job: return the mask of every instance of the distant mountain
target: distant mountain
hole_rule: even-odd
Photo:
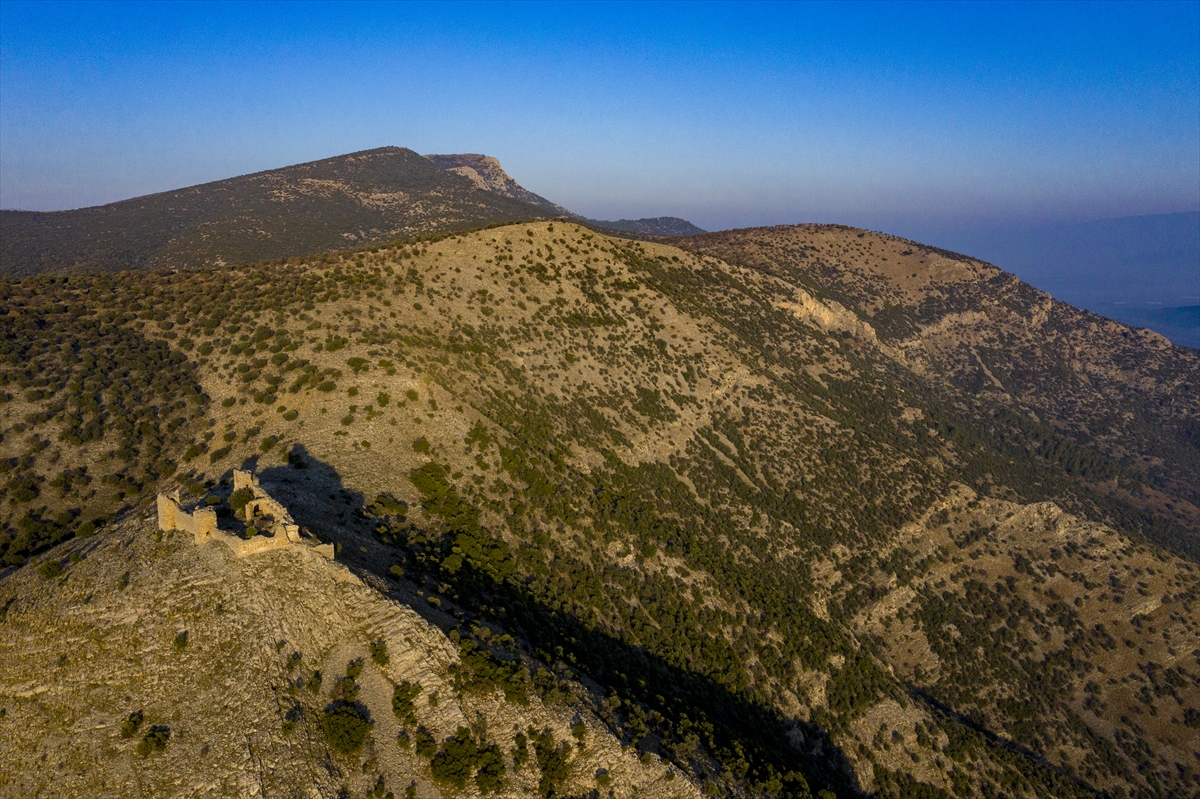
[[[613,230],[637,233],[658,236],[687,236],[705,233],[706,231],[683,219],[675,217],[657,217],[632,220],[601,221],[593,220],[597,225]]]
[[[534,205],[557,215],[570,217],[609,230],[655,236],[687,236],[707,232],[688,221],[677,217],[660,217],[631,220],[624,219],[612,221],[588,219],[524,188],[505,172],[497,158],[479,154],[468,153],[464,154],[432,154],[424,156],[443,169],[468,178],[480,188]]]
[[[480,186],[478,179],[443,170],[410,149],[384,147],[98,206],[61,212],[0,211],[0,275],[21,276],[47,272],[91,272],[247,263],[296,256],[436,232],[548,216],[545,208]]]

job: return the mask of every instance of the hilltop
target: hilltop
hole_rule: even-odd
[[[564,682],[540,720],[580,714],[588,735],[627,747],[651,772],[628,771],[606,787],[622,797],[668,765],[677,778],[662,795],[811,796],[1170,796],[1195,790],[1200,671],[1196,553],[1197,354],[1072,308],[975,259],[848,227],[806,226],[708,234],[668,243],[624,241],[557,219],[237,268],[6,280],[0,310],[8,319],[0,355],[0,464],[4,465],[2,605],[16,614],[3,641],[2,726],[40,719],[60,741],[80,739],[85,725],[117,725],[133,704],[185,713],[201,683],[147,683],[121,702],[35,690],[56,639],[30,633],[80,612],[82,640],[110,623],[90,605],[132,615],[155,600],[100,591],[134,563],[151,584],[217,555],[144,526],[156,490],[179,484],[198,502],[228,503],[230,470],[257,462],[307,533],[338,546],[337,562],[294,573],[289,550],[262,553],[249,580],[268,596],[348,571],[404,617],[403,605],[499,659],[519,657],[530,696],[540,669]],[[370,622],[338,621],[332,603],[327,622],[298,612],[280,623],[314,628],[279,633],[308,662],[339,670],[379,632]],[[166,745],[171,764],[115,748],[121,767],[152,780],[187,777],[191,739]],[[327,763],[319,732],[303,756],[280,739],[286,719],[245,710],[282,758]],[[498,747],[516,747],[505,702],[492,690],[482,717]],[[284,661],[266,648],[266,670],[237,677],[266,698]],[[414,657],[448,680],[433,632],[413,638]],[[415,758],[396,770],[418,780],[420,796],[451,790]],[[335,763],[340,774],[378,773],[387,756],[365,754]],[[151,651],[165,657],[173,633],[164,626]],[[203,605],[178,627],[212,624]],[[235,768],[268,785],[254,758]],[[63,678],[86,667],[64,652]],[[371,746],[390,746],[380,726]]]
[[[291,257],[481,225],[547,216],[543,209],[478,187],[471,179],[441,169],[408,148],[384,147],[79,210],[52,212],[0,211],[0,275],[21,276],[43,273],[79,273],[242,264]]]

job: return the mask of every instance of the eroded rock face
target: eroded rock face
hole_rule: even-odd
[[[781,302],[780,307],[789,310],[799,318],[827,331],[838,332],[846,332],[858,337],[874,342],[877,338],[874,329],[836,301],[828,300],[823,302],[816,299],[802,289],[795,289],[795,302]]]
[[[663,780],[672,768],[657,761],[643,764],[588,713],[564,705],[546,706],[532,693],[527,705],[507,703],[499,692],[456,694],[449,669],[460,660],[458,647],[436,626],[405,604],[387,598],[377,586],[306,547],[294,546],[243,559],[211,540],[197,544],[190,535],[157,532],[153,520],[122,522],[95,538],[70,544],[79,557],[51,584],[29,567],[7,575],[0,587],[0,762],[4,763],[0,794],[7,796],[107,797],[150,796],[266,796],[335,797],[343,788],[360,797],[383,780],[387,789],[400,796],[411,783],[422,798],[456,793],[432,779],[428,761],[400,742],[401,729],[415,737],[416,727],[392,713],[393,686],[405,681],[421,686],[414,704],[417,723],[440,743],[464,725],[484,730],[510,762],[500,796],[529,796],[537,793],[538,767],[514,771],[508,757],[516,730],[547,729],[568,742],[576,716],[585,724],[587,747],[572,753],[570,793],[587,793],[599,768],[611,774],[616,795],[667,796],[700,796],[687,779]],[[344,697],[341,681],[356,660],[361,660],[355,700],[374,723],[362,753],[346,756],[331,750],[320,723],[323,710]],[[141,755],[136,748],[151,728],[170,729],[164,748]],[[388,657],[382,664],[372,659],[368,643],[383,641]],[[138,711],[142,722],[134,734],[122,736],[123,723]]]
[[[497,158],[481,154],[468,153],[464,154],[431,154],[424,156],[444,170],[458,174],[471,180],[479,188],[510,198],[533,204],[556,214],[579,218],[576,214],[524,188],[505,172]]]

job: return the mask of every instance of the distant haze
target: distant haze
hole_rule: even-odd
[[[681,216],[705,229],[804,221],[815,216],[853,223],[895,217],[938,224],[964,217],[1045,225],[1115,217],[1200,210],[1200,5],[1195,3],[1079,4],[503,4],[4,4],[0,40],[0,208],[46,210],[88,206],[390,144],[436,153],[482,152],[495,156],[524,187],[593,219]]]

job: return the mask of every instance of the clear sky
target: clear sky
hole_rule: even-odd
[[[0,6],[0,207],[42,210],[80,207],[384,145],[406,146],[420,152],[483,152],[494,156],[526,187],[591,218],[681,215],[708,229],[806,221],[840,221],[899,232],[959,224],[1055,223],[1200,209],[1200,3],[1064,4],[451,4],[67,4],[2,2]]]

